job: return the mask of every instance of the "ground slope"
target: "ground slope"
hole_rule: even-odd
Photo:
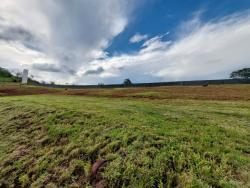
[[[0,182],[4,185],[20,186],[25,187],[31,186],[36,187],[42,186],[53,187],[82,187],[86,186],[113,187],[163,187],[167,185],[171,187],[250,187],[249,171],[250,165],[250,101],[230,101],[186,100],[181,99],[173,100],[143,100],[94,97],[42,95],[27,96],[0,97]]]
[[[88,96],[102,97],[115,98],[123,98],[146,99],[159,99],[157,100],[166,99],[180,99],[215,100],[239,100],[250,101],[250,85],[248,84],[242,85],[238,84],[232,85],[209,85],[208,87],[196,86],[174,86],[152,87],[130,88],[120,88],[106,89],[102,88],[92,89],[56,89],[44,87],[33,86],[29,86],[13,84],[0,84],[0,96],[13,96],[24,95],[47,94],[65,95]]]

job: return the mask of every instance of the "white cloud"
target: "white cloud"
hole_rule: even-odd
[[[191,31],[189,27],[186,32],[182,29],[181,34],[176,41],[164,41],[162,36],[157,36],[145,41],[140,51],[133,54],[124,54],[102,60],[92,62],[89,66],[102,66],[106,71],[99,75],[104,76],[103,80],[107,82],[112,82],[121,83],[123,79],[129,77],[132,81],[137,82],[165,81],[176,80],[210,79],[228,78],[231,71],[244,67],[250,67],[250,55],[249,51],[250,37],[250,12],[245,12],[240,14],[236,14],[206,23],[202,23],[195,18],[195,21],[191,21],[186,24],[197,23]],[[101,77],[96,77],[97,81]],[[180,28],[185,28],[184,26]]]
[[[146,40],[148,37],[148,35],[142,35],[138,33],[136,34],[135,35],[131,37],[129,41],[131,42],[129,43],[136,43]]]
[[[64,71],[67,69],[77,71],[82,66],[88,62],[100,58],[105,58],[106,54],[104,50],[113,38],[123,31],[128,23],[129,16],[134,6],[133,0],[126,1],[120,0],[70,0],[62,0],[58,1],[52,0],[1,0],[0,7],[0,40],[1,44],[0,61],[0,66],[4,66],[7,68],[19,68],[17,69],[27,68],[39,77],[45,74],[45,70],[49,71],[50,66],[52,69],[52,73],[46,75],[45,80],[56,79],[56,81],[63,82],[69,80],[75,75],[65,74],[73,71]],[[58,72],[55,76],[55,66],[57,70],[62,67],[62,73]],[[38,71],[38,68],[42,68],[42,72]],[[37,66],[32,66],[33,63]],[[41,64],[44,64],[43,69]],[[47,64],[54,64],[49,66]]]
[[[0,7],[0,66],[21,71],[24,68],[28,68],[33,75],[39,80],[52,81],[59,83],[94,84],[99,82],[110,83],[121,83],[125,78],[129,78],[134,82],[145,82],[179,80],[228,78],[230,72],[236,69],[250,66],[250,55],[249,51],[250,37],[250,11],[236,14],[206,23],[202,23],[198,16],[180,26],[177,39],[167,42],[163,34],[150,39],[145,35],[138,34],[131,38],[131,42],[144,41],[140,50],[131,54],[123,54],[110,57],[105,51],[113,39],[125,29],[130,20],[130,14],[137,1],[109,0],[62,0],[58,1],[52,0],[1,0]]]

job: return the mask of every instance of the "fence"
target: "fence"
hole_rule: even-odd
[[[64,85],[44,84],[38,84],[41,86],[56,88],[68,88],[75,89],[94,88],[116,88],[135,87],[146,87],[173,86],[201,86],[214,85],[233,84],[250,84],[250,79],[222,79],[218,80],[205,80],[185,81],[181,81],[169,82],[165,82],[145,83],[134,83],[130,85],[119,84],[99,85]]]

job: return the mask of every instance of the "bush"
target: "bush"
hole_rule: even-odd
[[[132,85],[132,83],[130,79],[125,79],[123,83],[124,85],[129,86],[127,85]]]

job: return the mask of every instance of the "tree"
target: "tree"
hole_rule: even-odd
[[[230,78],[240,78],[249,79],[250,77],[250,68],[243,68],[245,69],[238,70],[231,73]]]
[[[3,77],[12,77],[12,74],[6,69],[0,67],[0,76]]]
[[[127,86],[129,85],[133,85],[132,84],[131,80],[127,78],[127,79],[124,80],[123,84]]]

